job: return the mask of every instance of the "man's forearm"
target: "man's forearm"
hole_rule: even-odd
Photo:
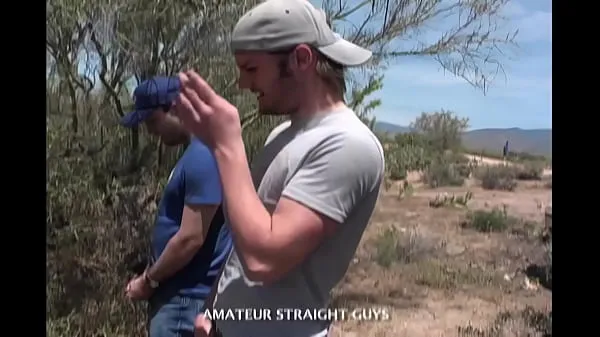
[[[176,234],[168,242],[165,248],[160,256],[153,266],[152,265],[148,272],[148,276],[152,279],[160,283],[166,280],[180,270],[190,262],[195,254],[201,246],[197,240],[182,238]]]
[[[227,212],[230,226],[234,234],[233,237],[236,244],[236,251],[246,258],[250,255],[257,258],[269,254],[265,250],[272,235],[271,216],[260,200],[256,192],[249,169],[244,147],[241,138],[238,143],[215,151],[215,157],[217,161],[222,182],[224,197],[227,207]]]

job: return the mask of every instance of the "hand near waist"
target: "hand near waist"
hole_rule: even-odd
[[[132,300],[145,300],[149,299],[152,294],[153,294],[154,290],[150,285],[148,281],[145,276],[145,273],[137,276],[130,280],[126,287],[125,292],[127,297]]]
[[[194,336],[197,337],[217,337],[213,328],[212,322],[203,314],[199,314],[196,318],[194,325]]]

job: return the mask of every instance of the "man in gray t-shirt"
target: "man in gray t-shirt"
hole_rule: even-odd
[[[293,314],[311,312],[328,307],[331,290],[344,276],[375,206],[384,171],[383,150],[377,138],[344,103],[344,68],[363,64],[371,58],[371,52],[342,39],[330,29],[323,13],[304,0],[267,0],[251,10],[240,19],[232,33],[232,47],[240,73],[239,85],[256,93],[260,112],[264,114],[288,114],[291,120],[274,129],[249,170],[241,135],[241,127],[237,109],[219,95],[198,75],[192,71],[180,74],[182,90],[175,107],[185,127],[213,149],[222,180],[226,225],[230,227],[234,241],[234,248],[223,269],[210,303],[217,309],[234,310],[222,319],[200,315],[196,322],[196,336],[219,333],[226,337],[326,337],[331,323],[330,319],[300,319]],[[235,309],[257,309],[240,315]]]

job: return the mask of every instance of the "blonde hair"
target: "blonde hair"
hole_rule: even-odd
[[[343,66],[331,60],[325,56],[321,53],[317,51],[317,55],[316,69],[318,76],[322,78],[322,79],[333,92],[343,99],[346,92],[345,74],[345,70]]]
[[[341,65],[331,60],[321,53],[315,50],[314,50],[318,56],[317,58],[316,69],[318,75],[323,79],[333,92],[339,96],[343,100],[346,92],[345,73],[345,68]],[[323,9],[319,8],[318,10],[323,19],[327,22],[328,27],[332,29],[332,23]]]

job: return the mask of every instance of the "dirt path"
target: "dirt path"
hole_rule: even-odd
[[[500,165],[506,163],[503,160],[494,158],[487,157],[483,157],[478,155],[469,154],[465,154],[466,157],[470,160],[476,161],[481,164],[488,165]],[[506,162],[507,164],[512,165],[514,164],[510,162]]]
[[[479,155],[467,154],[464,155],[470,160],[476,161],[480,164],[494,166],[498,165],[507,164],[513,166],[518,164],[508,161],[504,161],[500,159],[487,157],[483,157]],[[543,176],[551,176],[552,174],[552,169],[550,168],[545,168],[543,171]]]

